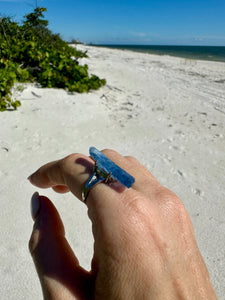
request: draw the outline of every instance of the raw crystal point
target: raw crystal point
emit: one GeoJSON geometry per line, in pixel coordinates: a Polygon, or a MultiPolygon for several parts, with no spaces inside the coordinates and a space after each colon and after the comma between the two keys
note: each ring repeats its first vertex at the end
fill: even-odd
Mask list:
{"type": "Polygon", "coordinates": [[[134,177],[129,174],[118,166],[107,157],[101,152],[94,147],[90,147],[89,152],[91,156],[95,161],[98,168],[99,169],[105,173],[110,174],[111,174],[111,178],[115,179],[128,188],[130,188],[133,184],[135,181],[134,177]]]}

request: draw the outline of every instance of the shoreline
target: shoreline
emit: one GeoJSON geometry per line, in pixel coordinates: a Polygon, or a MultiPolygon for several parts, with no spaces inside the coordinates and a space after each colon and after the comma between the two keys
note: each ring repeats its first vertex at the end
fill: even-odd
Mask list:
{"type": "Polygon", "coordinates": [[[153,55],[81,45],[76,45],[78,50],[87,50],[88,58],[80,59],[81,64],[88,64],[89,72],[107,80],[106,85],[100,89],[85,94],[71,93],[58,89],[41,88],[31,84],[24,85],[24,90],[16,95],[23,105],[16,111],[8,111],[1,113],[0,152],[0,179],[1,183],[0,196],[0,225],[2,229],[0,237],[1,269],[0,276],[2,299],[24,299],[37,300],[42,297],[39,281],[27,246],[33,223],[30,214],[30,197],[36,190],[52,199],[60,214],[65,226],[66,236],[77,256],[81,266],[89,270],[93,251],[93,241],[90,221],[87,216],[86,207],[71,194],[56,194],[53,190],[37,190],[25,179],[44,163],[62,158],[73,152],[88,154],[89,147],[94,146],[99,149],[112,148],[124,155],[133,155],[164,185],[169,188],[180,197],[189,213],[193,223],[198,245],[209,270],[210,276],[219,299],[223,298],[225,291],[223,280],[225,273],[223,263],[225,259],[225,224],[224,220],[225,202],[224,178],[225,166],[224,149],[225,127],[225,74],[224,63],[207,61],[191,61],[175,57],[153,55]]]}
{"type": "Polygon", "coordinates": [[[86,46],[101,47],[111,49],[125,50],[134,52],[151,54],[153,55],[168,56],[188,59],[208,61],[221,62],[225,63],[225,46],[199,46],[165,45],[122,45],[100,44],[88,45],[86,46]],[[218,56],[218,49],[221,49],[221,54],[222,55],[218,56]],[[208,50],[208,54],[206,54],[207,52],[208,50]]]}

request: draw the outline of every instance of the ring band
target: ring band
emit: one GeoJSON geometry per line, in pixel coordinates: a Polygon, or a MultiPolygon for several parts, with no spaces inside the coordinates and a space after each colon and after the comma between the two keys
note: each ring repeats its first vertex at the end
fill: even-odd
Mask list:
{"type": "Polygon", "coordinates": [[[88,180],[82,192],[82,200],[85,204],[89,192],[92,187],[97,184],[103,182],[107,183],[108,182],[112,180],[116,180],[118,181],[125,186],[129,188],[132,186],[135,180],[132,176],[118,166],[107,157],[101,152],[92,146],[89,150],[90,155],[95,162],[93,173],[88,180]]]}
{"type": "Polygon", "coordinates": [[[111,178],[111,174],[110,173],[108,174],[100,170],[97,166],[97,164],[95,164],[94,171],[92,175],[90,177],[85,185],[85,186],[82,192],[82,201],[85,202],[86,202],[86,200],[88,193],[91,188],[92,187],[97,184],[103,182],[107,183],[110,179],[111,178]]]}

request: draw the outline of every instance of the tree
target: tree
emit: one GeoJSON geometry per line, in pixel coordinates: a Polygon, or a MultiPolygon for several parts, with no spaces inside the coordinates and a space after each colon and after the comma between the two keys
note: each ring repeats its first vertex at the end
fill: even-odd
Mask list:
{"type": "Polygon", "coordinates": [[[41,19],[44,18],[43,12],[46,12],[47,10],[46,8],[40,7],[36,7],[34,10],[34,12],[28,14],[24,17],[25,19],[24,24],[25,26],[29,26],[34,28],[47,27],[48,25],[48,21],[46,20],[41,19]]]}

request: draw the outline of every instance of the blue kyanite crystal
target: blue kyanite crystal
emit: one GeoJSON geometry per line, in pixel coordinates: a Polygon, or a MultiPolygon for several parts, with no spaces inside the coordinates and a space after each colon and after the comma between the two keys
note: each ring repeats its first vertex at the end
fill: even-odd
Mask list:
{"type": "Polygon", "coordinates": [[[128,188],[130,188],[133,184],[135,181],[134,177],[133,177],[125,171],[118,166],[107,157],[101,152],[94,147],[90,147],[89,152],[91,156],[95,161],[98,168],[99,169],[103,172],[106,173],[111,174],[111,178],[115,179],[128,188]]]}

